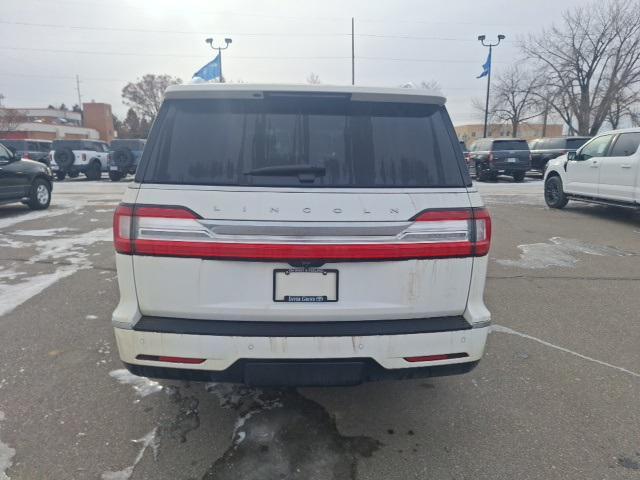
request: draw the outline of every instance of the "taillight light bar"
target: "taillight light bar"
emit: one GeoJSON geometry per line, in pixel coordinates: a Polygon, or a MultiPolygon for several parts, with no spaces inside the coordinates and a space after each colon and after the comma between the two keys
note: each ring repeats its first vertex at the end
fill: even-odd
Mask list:
{"type": "Polygon", "coordinates": [[[478,208],[426,210],[415,216],[409,226],[397,236],[375,241],[363,237],[361,241],[352,241],[343,243],[315,241],[307,243],[299,238],[290,241],[260,242],[260,236],[256,237],[256,242],[216,237],[200,222],[201,218],[194,212],[183,207],[163,206],[134,206],[122,204],[115,211],[113,227],[115,248],[118,253],[134,255],[215,259],[254,260],[264,261],[317,260],[334,261],[397,260],[485,256],[489,251],[491,235],[491,219],[485,208],[478,208]]]}

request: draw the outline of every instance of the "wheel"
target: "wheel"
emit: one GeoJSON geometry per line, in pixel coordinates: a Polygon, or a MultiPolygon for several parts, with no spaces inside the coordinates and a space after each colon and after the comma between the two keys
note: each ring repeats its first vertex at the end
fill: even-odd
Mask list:
{"type": "Polygon", "coordinates": [[[85,171],[85,174],[88,180],[99,180],[101,177],[101,165],[99,161],[94,160],[90,164],[85,171]]]}
{"type": "Polygon", "coordinates": [[[31,209],[36,210],[45,209],[49,207],[51,199],[51,185],[45,180],[40,178],[36,178],[31,187],[31,192],[27,204],[31,209]]]}
{"type": "Polygon", "coordinates": [[[57,170],[56,175],[57,180],[61,181],[65,179],[66,175],[66,172],[62,171],[58,171],[57,170]]]}
{"type": "Polygon", "coordinates": [[[561,178],[555,175],[546,179],[544,191],[545,201],[550,208],[562,209],[567,205],[568,199],[564,193],[561,178]]]}
{"type": "Polygon", "coordinates": [[[109,177],[111,181],[116,182],[120,181],[125,175],[124,173],[117,171],[109,171],[109,177]]]}
{"type": "Polygon", "coordinates": [[[134,156],[131,150],[125,146],[114,151],[112,155],[113,163],[118,167],[120,171],[126,172],[130,168],[134,161],[134,156]]]}
{"type": "Polygon", "coordinates": [[[75,161],[75,156],[72,150],[68,148],[62,148],[54,151],[54,159],[61,171],[65,172],[69,170],[75,161]]]}
{"type": "Polygon", "coordinates": [[[479,181],[483,182],[492,181],[496,181],[497,179],[497,173],[489,170],[482,169],[481,165],[477,164],[476,165],[476,177],[479,181]]]}
{"type": "Polygon", "coordinates": [[[68,172],[68,176],[71,178],[75,178],[79,177],[80,172],[75,170],[73,171],[68,172]]]}
{"type": "Polygon", "coordinates": [[[513,178],[515,182],[521,182],[524,180],[526,172],[522,171],[517,171],[519,172],[513,172],[513,178]]]}

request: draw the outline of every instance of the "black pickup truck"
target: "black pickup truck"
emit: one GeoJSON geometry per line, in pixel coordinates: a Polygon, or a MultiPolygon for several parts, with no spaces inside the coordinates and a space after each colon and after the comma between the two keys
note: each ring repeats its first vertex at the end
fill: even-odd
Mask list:
{"type": "Polygon", "coordinates": [[[545,172],[548,161],[570,152],[574,152],[591,138],[586,136],[576,136],[574,137],[552,137],[536,139],[529,141],[529,147],[531,151],[532,162],[531,169],[544,173],[545,172]]]}
{"type": "Polygon", "coordinates": [[[514,138],[484,138],[476,141],[470,148],[466,158],[470,173],[474,175],[479,181],[496,180],[499,174],[511,175],[517,183],[523,181],[531,163],[529,146],[525,140],[514,138]]]}

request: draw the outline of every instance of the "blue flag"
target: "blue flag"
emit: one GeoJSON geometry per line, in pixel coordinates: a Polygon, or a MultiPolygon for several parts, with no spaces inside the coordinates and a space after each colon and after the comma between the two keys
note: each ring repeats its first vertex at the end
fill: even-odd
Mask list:
{"type": "Polygon", "coordinates": [[[486,61],[483,65],[483,72],[477,77],[478,79],[486,76],[490,74],[491,70],[491,50],[490,50],[486,61]]]}
{"type": "Polygon", "coordinates": [[[194,77],[198,77],[206,81],[210,81],[216,79],[220,79],[221,75],[221,67],[220,54],[218,54],[213,60],[205,65],[192,76],[194,77]]]}

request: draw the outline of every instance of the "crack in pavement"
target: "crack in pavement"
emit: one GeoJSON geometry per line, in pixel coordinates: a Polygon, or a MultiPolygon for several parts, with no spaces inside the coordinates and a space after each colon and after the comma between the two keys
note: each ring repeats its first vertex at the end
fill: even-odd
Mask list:
{"type": "Polygon", "coordinates": [[[526,339],[531,340],[546,346],[575,356],[594,363],[640,378],[640,373],[629,370],[623,367],[617,366],[579,353],[566,348],[551,343],[536,337],[512,329],[501,325],[493,325],[491,328],[491,333],[495,332],[515,335],[526,339]]]}

